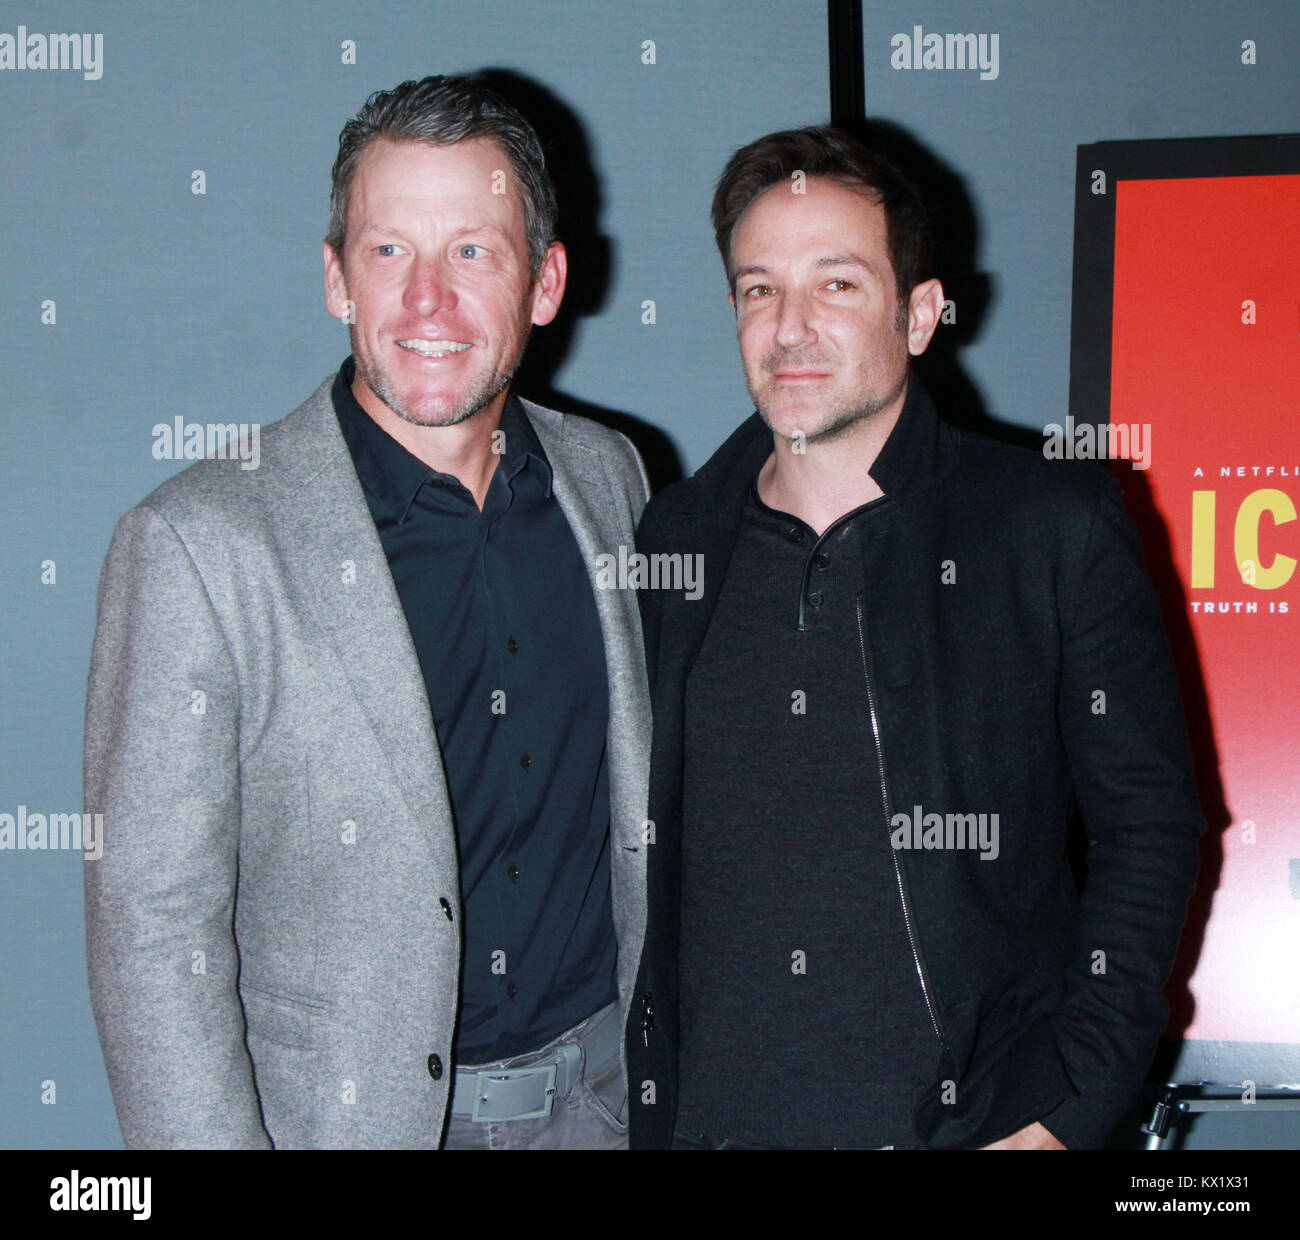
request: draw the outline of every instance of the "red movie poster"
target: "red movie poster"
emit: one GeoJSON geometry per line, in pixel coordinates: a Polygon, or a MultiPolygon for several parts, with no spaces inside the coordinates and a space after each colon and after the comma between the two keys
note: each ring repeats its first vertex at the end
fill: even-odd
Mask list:
{"type": "Polygon", "coordinates": [[[1186,1038],[1279,1043],[1300,1042],[1300,753],[1300,328],[1300,175],[1256,175],[1116,181],[1110,409],[1112,430],[1127,426],[1148,467],[1116,466],[1143,532],[1177,656],[1208,821],[1201,878],[1172,986],[1172,1031],[1186,1038]]]}

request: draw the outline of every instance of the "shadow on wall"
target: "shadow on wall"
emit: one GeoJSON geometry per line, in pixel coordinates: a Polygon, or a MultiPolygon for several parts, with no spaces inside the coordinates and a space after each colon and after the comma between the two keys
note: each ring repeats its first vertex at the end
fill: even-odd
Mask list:
{"type": "Polygon", "coordinates": [[[886,119],[870,118],[850,127],[868,146],[882,151],[918,186],[931,214],[935,243],[935,271],[955,309],[956,321],[941,324],[925,354],[916,361],[916,369],[929,391],[942,418],[960,429],[978,432],[1003,441],[1038,450],[1042,445],[1042,435],[1028,428],[995,421],[989,414],[982,396],[959,362],[959,351],[978,339],[995,299],[994,279],[978,267],[980,231],[973,201],[962,176],[903,127],[886,119]]]}
{"type": "Polygon", "coordinates": [[[516,390],[541,403],[584,416],[627,435],[641,453],[654,491],[684,476],[681,460],[669,436],[657,426],[625,412],[573,397],[555,389],[554,378],[570,351],[579,320],[599,314],[608,298],[614,255],[614,242],[601,230],[602,186],[591,160],[591,147],[584,126],[572,108],[544,85],[511,69],[489,68],[478,75],[527,117],[541,140],[559,203],[558,231],[569,257],[568,284],[560,312],[550,326],[534,332],[516,379],[516,390]]]}

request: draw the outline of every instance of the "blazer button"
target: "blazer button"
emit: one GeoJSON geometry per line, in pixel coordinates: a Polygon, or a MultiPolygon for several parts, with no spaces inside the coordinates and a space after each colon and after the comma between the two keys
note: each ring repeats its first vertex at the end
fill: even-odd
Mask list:
{"type": "Polygon", "coordinates": [[[654,1027],[654,1016],[653,997],[651,992],[645,992],[641,998],[641,1027],[644,1047],[649,1048],[648,1034],[654,1027]]]}
{"type": "Polygon", "coordinates": [[[436,1054],[430,1054],[427,1063],[429,1074],[433,1080],[440,1080],[443,1075],[443,1065],[440,1057],[436,1054]]]}

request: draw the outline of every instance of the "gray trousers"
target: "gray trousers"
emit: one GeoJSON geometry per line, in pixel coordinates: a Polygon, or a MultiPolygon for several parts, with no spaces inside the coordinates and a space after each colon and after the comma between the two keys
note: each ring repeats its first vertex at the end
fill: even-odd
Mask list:
{"type": "Polygon", "coordinates": [[[617,1006],[613,1004],[578,1024],[537,1051],[486,1064],[472,1065],[475,1070],[524,1068],[547,1060],[554,1050],[565,1043],[577,1043],[583,1051],[582,1071],[566,1094],[555,1098],[550,1116],[520,1120],[476,1122],[467,1117],[449,1116],[442,1149],[628,1149],[627,1092],[619,1053],[614,1053],[605,1063],[588,1068],[582,1034],[599,1019],[617,1020],[617,1006]]]}

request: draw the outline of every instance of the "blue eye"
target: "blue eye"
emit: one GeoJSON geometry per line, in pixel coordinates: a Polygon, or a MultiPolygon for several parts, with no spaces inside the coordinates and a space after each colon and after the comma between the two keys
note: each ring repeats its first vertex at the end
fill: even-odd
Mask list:
{"type": "Polygon", "coordinates": [[[396,252],[396,246],[391,243],[385,243],[378,246],[377,249],[381,255],[389,256],[386,252],[396,252]]]}
{"type": "Polygon", "coordinates": [[[482,252],[478,246],[473,244],[465,244],[460,247],[459,252],[462,258],[472,259],[479,257],[482,252]]]}

